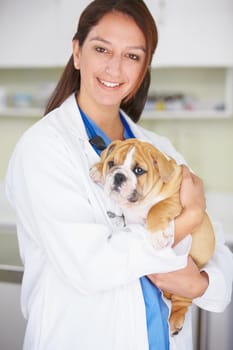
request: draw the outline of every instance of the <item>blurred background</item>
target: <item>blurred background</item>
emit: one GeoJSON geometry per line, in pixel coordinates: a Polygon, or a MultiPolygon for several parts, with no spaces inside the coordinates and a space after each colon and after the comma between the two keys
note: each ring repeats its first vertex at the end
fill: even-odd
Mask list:
{"type": "MultiPolygon", "coordinates": [[[[147,0],[146,3],[153,14],[158,26],[159,36],[159,44],[152,63],[152,79],[149,96],[140,123],[147,128],[168,137],[182,154],[195,172],[203,178],[207,194],[207,201],[210,214],[219,220],[224,228],[227,243],[232,249],[233,239],[233,74],[233,0],[147,0]]],[[[24,131],[43,116],[43,112],[46,102],[71,54],[72,40],[81,11],[91,1],[77,0],[0,0],[0,311],[0,349],[5,350],[22,350],[22,342],[25,325],[20,312],[20,284],[22,276],[22,268],[18,252],[14,215],[7,202],[3,191],[4,179],[9,159],[17,141],[24,131]]],[[[233,307],[231,304],[223,314],[212,314],[195,310],[194,321],[195,350],[232,350],[233,338],[233,307]]]]}

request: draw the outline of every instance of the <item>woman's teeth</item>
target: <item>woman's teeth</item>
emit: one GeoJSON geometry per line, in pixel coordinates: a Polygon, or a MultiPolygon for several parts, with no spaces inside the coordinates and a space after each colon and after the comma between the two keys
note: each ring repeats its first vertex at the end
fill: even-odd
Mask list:
{"type": "Polygon", "coordinates": [[[118,87],[120,84],[119,83],[115,83],[101,80],[100,81],[104,86],[112,88],[118,87]]]}

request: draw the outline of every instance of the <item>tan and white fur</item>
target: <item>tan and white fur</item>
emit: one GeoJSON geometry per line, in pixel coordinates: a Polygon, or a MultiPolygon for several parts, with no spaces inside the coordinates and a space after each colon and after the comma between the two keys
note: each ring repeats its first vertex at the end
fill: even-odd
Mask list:
{"type": "MultiPolygon", "coordinates": [[[[151,233],[152,244],[157,248],[162,248],[172,243],[173,236],[171,232],[169,223],[182,212],[182,208],[179,192],[182,179],[182,166],[177,164],[174,159],[167,156],[157,149],[152,144],[135,139],[129,139],[124,141],[115,141],[111,143],[105,151],[103,151],[99,162],[92,167],[90,173],[91,177],[95,182],[103,185],[105,191],[112,199],[116,201],[123,211],[126,222],[137,223],[143,223],[151,233]]],[[[192,233],[192,243],[190,254],[200,269],[212,256],[215,244],[214,232],[210,221],[206,213],[204,220],[198,229],[192,233]]],[[[186,311],[192,300],[164,292],[164,295],[171,300],[172,308],[169,322],[170,326],[171,334],[177,334],[182,328],[186,311]]]]}

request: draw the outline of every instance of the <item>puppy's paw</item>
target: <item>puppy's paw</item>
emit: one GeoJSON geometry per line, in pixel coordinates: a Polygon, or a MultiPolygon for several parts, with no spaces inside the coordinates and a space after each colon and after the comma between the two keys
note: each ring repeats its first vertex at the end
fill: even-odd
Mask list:
{"type": "Polygon", "coordinates": [[[172,245],[174,238],[173,234],[171,231],[170,224],[166,229],[155,232],[152,233],[151,236],[152,243],[155,249],[161,249],[169,246],[172,245]]]}
{"type": "Polygon", "coordinates": [[[170,326],[170,332],[172,336],[178,335],[181,330],[182,330],[184,322],[184,315],[179,315],[179,312],[171,315],[169,322],[170,326]]]}

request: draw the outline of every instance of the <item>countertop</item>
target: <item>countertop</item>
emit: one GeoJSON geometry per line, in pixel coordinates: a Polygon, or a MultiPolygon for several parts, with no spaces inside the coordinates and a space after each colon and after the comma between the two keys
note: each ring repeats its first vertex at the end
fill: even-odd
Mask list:
{"type": "MultiPolygon", "coordinates": [[[[23,271],[23,269],[19,254],[18,247],[17,237],[16,233],[15,216],[14,212],[7,200],[5,195],[4,188],[3,184],[0,184],[0,270],[15,271],[23,271]]],[[[229,245],[233,246],[233,193],[214,192],[210,192],[206,194],[207,202],[207,206],[209,214],[216,219],[222,224],[224,230],[226,241],[229,245]]]]}

